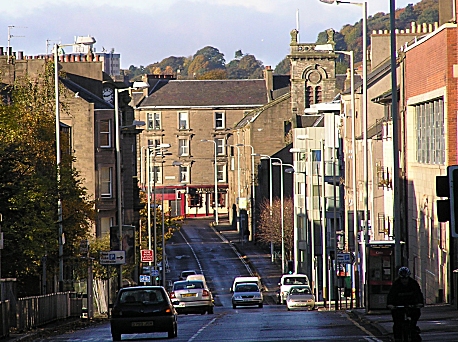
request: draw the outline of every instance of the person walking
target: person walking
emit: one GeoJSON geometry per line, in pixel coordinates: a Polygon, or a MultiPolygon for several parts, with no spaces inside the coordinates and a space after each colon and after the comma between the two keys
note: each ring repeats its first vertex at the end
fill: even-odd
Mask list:
{"type": "Polygon", "coordinates": [[[398,273],[398,277],[393,283],[387,297],[387,307],[391,310],[393,321],[393,332],[395,341],[400,341],[402,337],[402,326],[404,318],[404,314],[403,310],[396,309],[397,306],[414,306],[410,312],[411,321],[416,331],[414,341],[421,341],[421,337],[419,335],[419,329],[416,325],[421,315],[420,308],[424,306],[424,298],[420,286],[417,281],[411,278],[411,273],[408,267],[400,267],[398,273]]]}

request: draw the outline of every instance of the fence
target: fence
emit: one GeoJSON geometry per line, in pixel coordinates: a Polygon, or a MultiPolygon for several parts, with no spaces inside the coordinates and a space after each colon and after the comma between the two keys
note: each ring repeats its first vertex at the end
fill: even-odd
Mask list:
{"type": "Polygon", "coordinates": [[[78,298],[74,293],[69,292],[30,297],[18,298],[15,306],[8,300],[0,301],[0,337],[7,337],[12,330],[22,332],[27,331],[44,325],[51,322],[72,317],[80,317],[82,310],[82,298],[78,298]]]}

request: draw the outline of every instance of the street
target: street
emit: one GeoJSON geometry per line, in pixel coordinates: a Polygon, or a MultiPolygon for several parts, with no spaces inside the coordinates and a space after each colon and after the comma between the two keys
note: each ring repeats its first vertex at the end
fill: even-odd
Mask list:
{"type": "MultiPolygon", "coordinates": [[[[242,260],[231,243],[209,226],[209,220],[196,220],[187,222],[180,232],[177,232],[167,246],[167,253],[171,270],[167,275],[168,279],[177,280],[181,270],[194,269],[204,274],[215,297],[215,313],[202,315],[198,314],[179,315],[178,324],[178,337],[173,341],[312,341],[389,341],[388,337],[378,338],[350,318],[346,312],[322,311],[304,311],[288,312],[285,306],[270,302],[262,308],[254,307],[240,307],[232,310],[230,287],[235,276],[250,275],[250,268],[242,260]]],[[[42,340],[65,341],[111,341],[110,326],[108,322],[103,324],[42,340]]],[[[127,341],[166,340],[167,334],[153,333],[151,334],[141,334],[123,335],[122,339],[127,341]]]]}

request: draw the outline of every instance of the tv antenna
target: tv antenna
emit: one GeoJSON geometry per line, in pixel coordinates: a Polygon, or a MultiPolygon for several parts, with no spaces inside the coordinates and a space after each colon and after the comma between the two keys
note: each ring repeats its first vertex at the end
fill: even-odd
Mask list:
{"type": "Polygon", "coordinates": [[[19,36],[13,35],[11,34],[11,30],[14,28],[26,28],[28,27],[23,27],[19,26],[9,25],[8,28],[8,36],[7,53],[7,60],[9,64],[10,58],[10,44],[11,38],[26,37],[24,36],[19,36]]]}

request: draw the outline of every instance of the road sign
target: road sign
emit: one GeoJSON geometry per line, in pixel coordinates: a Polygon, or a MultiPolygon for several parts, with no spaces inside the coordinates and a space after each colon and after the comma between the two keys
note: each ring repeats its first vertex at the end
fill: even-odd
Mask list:
{"type": "Polygon", "coordinates": [[[337,257],[336,259],[337,263],[344,264],[352,264],[353,262],[351,253],[337,253],[337,257]]]}
{"type": "Polygon", "coordinates": [[[159,276],[159,270],[156,270],[152,269],[151,271],[151,275],[154,276],[159,276]]]}
{"type": "Polygon", "coordinates": [[[141,262],[153,262],[154,256],[153,250],[143,249],[141,251],[141,262]]]}
{"type": "Polygon", "coordinates": [[[151,277],[148,275],[140,275],[140,282],[149,283],[151,281],[151,277]]]}
{"type": "Polygon", "coordinates": [[[104,251],[100,252],[100,264],[108,265],[111,264],[125,264],[126,260],[125,255],[125,251],[113,251],[103,252],[104,251]]]}

